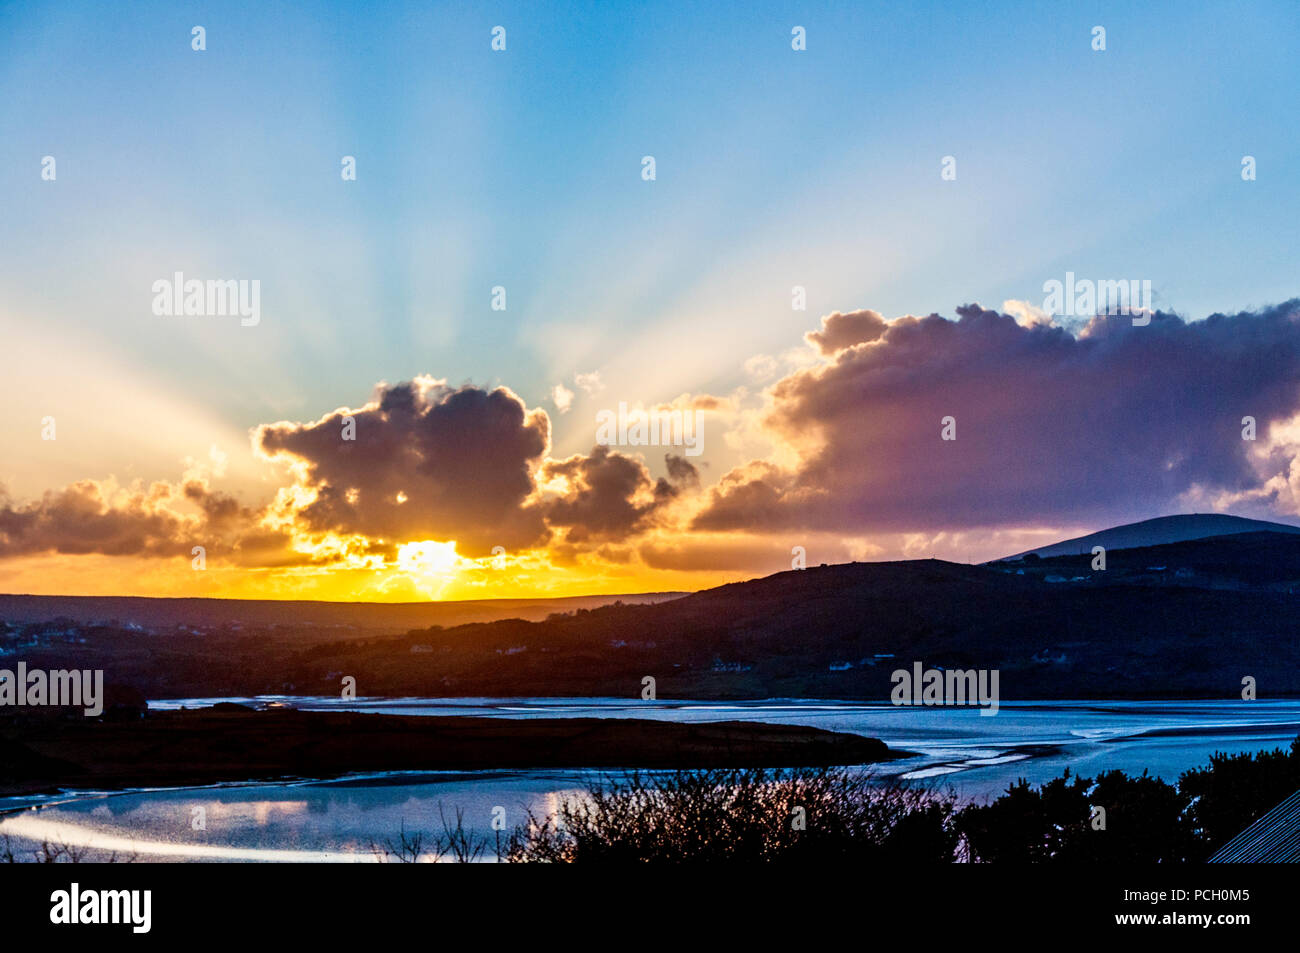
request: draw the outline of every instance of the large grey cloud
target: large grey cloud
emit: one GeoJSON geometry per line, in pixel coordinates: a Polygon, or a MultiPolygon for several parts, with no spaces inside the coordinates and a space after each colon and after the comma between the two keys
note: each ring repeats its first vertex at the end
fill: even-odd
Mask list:
{"type": "Polygon", "coordinates": [[[213,490],[203,479],[188,479],[177,485],[159,482],[147,487],[122,488],[92,480],[82,480],[21,505],[0,494],[0,558],[48,552],[74,555],[97,554],[113,556],[190,557],[193,546],[202,545],[214,555],[237,556],[245,564],[271,565],[304,559],[285,556],[289,538],[284,531],[258,526],[261,512],[245,506],[229,495],[213,490]],[[189,504],[191,512],[184,512],[181,504],[189,504]]]}
{"type": "Polygon", "coordinates": [[[698,482],[698,472],[686,459],[668,455],[668,477],[655,481],[642,460],[600,447],[561,461],[548,460],[550,422],[543,410],[531,410],[507,388],[450,387],[425,377],[412,382],[378,387],[372,400],[359,410],[339,409],[316,421],[267,423],[253,430],[253,445],[263,457],[286,464],[291,481],[268,505],[254,509],[210,488],[205,478],[124,490],[88,479],[21,505],[0,496],[0,557],[45,552],[188,557],[192,545],[205,544],[210,553],[246,565],[277,566],[338,561],[346,555],[393,557],[402,543],[427,539],[456,541],[460,555],[481,558],[500,545],[512,552],[562,542],[570,557],[642,531],[656,511],[698,482]],[[564,478],[564,491],[540,491],[537,477],[564,478]],[[330,535],[343,541],[320,547],[311,541],[330,535]]]}
{"type": "Polygon", "coordinates": [[[872,311],[830,316],[810,339],[830,360],[793,373],[774,385],[766,426],[801,449],[800,463],[785,469],[758,461],[730,472],[712,491],[694,526],[712,530],[780,530],[795,527],[852,531],[914,531],[1151,516],[1175,510],[1181,496],[1195,490],[1238,492],[1260,487],[1263,479],[1241,434],[1243,416],[1256,417],[1261,439],[1269,425],[1300,412],[1300,300],[1275,307],[1189,322],[1173,314],[1155,313],[1144,328],[1125,315],[1095,317],[1078,337],[1051,326],[1022,327],[1013,318],[972,305],[958,309],[958,319],[904,317],[884,325],[872,311]],[[955,417],[957,440],[941,441],[941,418],[955,417]]]}
{"type": "Polygon", "coordinates": [[[626,538],[649,526],[651,516],[685,489],[697,487],[699,479],[696,467],[683,457],[669,453],[665,457],[668,477],[653,481],[646,466],[641,460],[615,452],[604,446],[595,446],[590,455],[576,455],[561,461],[548,461],[543,468],[543,478],[549,481],[562,476],[568,485],[567,492],[546,504],[546,519],[551,526],[566,529],[565,540],[572,545],[592,540],[614,540],[626,538]]]}
{"type": "Polygon", "coordinates": [[[773,384],[763,425],[795,450],[793,457],[753,460],[704,490],[703,507],[688,528],[673,522],[695,501],[701,475],[685,457],[667,456],[667,477],[655,481],[642,459],[602,447],[561,460],[549,460],[550,421],[506,388],[451,387],[426,379],[379,388],[365,408],[335,411],[316,421],[267,424],[254,430],[254,445],[265,456],[290,464],[290,482],[272,503],[255,509],[210,488],[205,478],[133,489],[85,480],[21,505],[0,495],[0,557],[46,552],[186,557],[194,543],[246,566],[318,563],[343,558],[337,546],[297,548],[294,534],[348,537],[347,553],[391,557],[403,541],[455,539],[462,556],[484,556],[499,544],[512,551],[548,546],[553,557],[573,561],[584,553],[625,560],[638,550],[650,565],[702,566],[730,551],[720,537],[728,532],[769,533],[799,529],[840,535],[958,531],[989,527],[1097,525],[1158,515],[1220,494],[1294,512],[1296,499],[1270,501],[1270,494],[1300,492],[1296,447],[1278,445],[1269,457],[1241,438],[1242,416],[1255,416],[1262,442],[1270,425],[1300,415],[1300,300],[1275,307],[1192,322],[1161,312],[1140,328],[1128,316],[1096,317],[1078,336],[1048,325],[1021,326],[1012,317],[972,306],[959,308],[956,321],[935,315],[887,320],[870,310],[829,316],[806,338],[826,359],[773,384]],[[955,417],[957,440],[941,441],[941,419],[955,417]],[[706,549],[689,546],[691,530],[709,531],[706,549]],[[342,439],[348,416],[355,422],[355,440],[342,439]]]}
{"type": "Polygon", "coordinates": [[[7,499],[0,499],[0,556],[22,555],[46,551],[73,554],[101,553],[108,555],[177,555],[182,551],[179,543],[185,523],[174,514],[159,506],[157,497],[141,490],[113,500],[108,499],[99,484],[85,480],[45,494],[38,500],[18,505],[7,499]]]}
{"type": "Polygon", "coordinates": [[[504,387],[490,391],[469,385],[454,389],[425,379],[381,388],[370,404],[358,412],[337,411],[312,424],[284,423],[262,426],[255,432],[255,444],[264,455],[296,461],[303,467],[302,486],[315,494],[314,501],[296,510],[298,521],[311,531],[361,535],[386,541],[389,551],[401,542],[419,539],[456,540],[459,554],[477,558],[499,545],[511,551],[546,545],[558,530],[569,548],[620,539],[647,527],[650,516],[696,476],[689,462],[669,459],[670,479],[653,481],[643,461],[599,446],[561,461],[544,459],[549,447],[550,423],[544,411],[527,409],[523,401],[504,387]],[[538,476],[545,484],[563,477],[564,492],[539,492],[538,476]],[[355,425],[355,440],[341,439],[349,416],[355,425]]]}
{"type": "Polygon", "coordinates": [[[520,399],[504,387],[489,391],[468,385],[457,389],[424,380],[384,387],[367,407],[351,413],[339,410],[314,423],[280,423],[260,426],[254,434],[255,445],[264,455],[299,461],[305,468],[305,486],[316,492],[316,500],[297,511],[300,522],[311,531],[362,535],[394,541],[455,538],[461,555],[486,556],[496,544],[513,550],[543,543],[548,536],[540,507],[528,503],[535,488],[533,474],[549,445],[549,421],[544,412],[528,410],[520,399]],[[354,439],[343,439],[348,416],[355,424],[354,439]]]}

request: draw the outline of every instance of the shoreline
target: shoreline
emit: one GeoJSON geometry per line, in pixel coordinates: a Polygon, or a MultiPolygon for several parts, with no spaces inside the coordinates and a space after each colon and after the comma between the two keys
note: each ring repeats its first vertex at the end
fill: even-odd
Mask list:
{"type": "Polygon", "coordinates": [[[110,791],[128,788],[203,786],[216,783],[298,779],[327,780],[354,773],[456,770],[779,767],[810,767],[872,764],[910,756],[870,737],[801,726],[732,721],[687,724],[659,720],[586,718],[510,719],[456,715],[440,717],[284,709],[260,711],[229,703],[208,708],[149,712],[130,720],[39,719],[0,725],[0,798],[53,793],[71,789],[110,791]]]}

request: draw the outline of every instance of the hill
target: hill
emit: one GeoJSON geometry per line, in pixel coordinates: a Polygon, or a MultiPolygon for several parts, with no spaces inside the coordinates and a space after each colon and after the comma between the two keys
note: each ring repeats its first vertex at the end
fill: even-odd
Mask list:
{"type": "Polygon", "coordinates": [[[1095,545],[1109,550],[1156,546],[1198,539],[1252,532],[1275,532],[1300,534],[1300,527],[1280,523],[1250,519],[1223,514],[1182,514],[1155,518],[1111,528],[1006,557],[1002,561],[1019,559],[1029,555],[1036,555],[1042,558],[1090,553],[1095,545]]]}
{"type": "MultiPolygon", "coordinates": [[[[218,633],[186,640],[108,628],[80,633],[81,642],[49,649],[50,666],[103,667],[108,681],[130,685],[152,698],[276,693],[337,695],[342,676],[353,676],[361,696],[607,696],[639,698],[645,676],[654,677],[660,698],[889,697],[892,671],[913,665],[998,669],[1003,699],[1162,696],[1239,697],[1243,676],[1256,677],[1262,697],[1300,691],[1300,534],[1266,531],[1109,552],[1106,571],[1092,571],[1090,554],[975,566],[932,560],[844,564],[786,572],[653,604],[581,608],[538,621],[511,619],[360,638],[269,640],[254,633],[218,633]]],[[[24,651],[30,666],[40,664],[40,648],[24,651]]]]}
{"type": "Polygon", "coordinates": [[[591,596],[398,603],[123,597],[0,594],[0,621],[27,623],[64,619],[85,624],[118,624],[126,626],[208,628],[225,626],[319,628],[344,628],[390,631],[413,626],[456,625],[508,618],[543,619],[552,613],[597,607],[620,601],[627,603],[653,603],[680,597],[682,592],[664,592],[591,596]]]}

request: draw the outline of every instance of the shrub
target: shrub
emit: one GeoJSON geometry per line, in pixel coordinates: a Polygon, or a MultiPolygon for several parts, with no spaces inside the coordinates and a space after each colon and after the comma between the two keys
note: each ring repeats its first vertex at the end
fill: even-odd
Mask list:
{"type": "Polygon", "coordinates": [[[634,772],[593,782],[585,793],[565,801],[556,814],[541,818],[532,816],[511,834],[505,854],[509,862],[584,862],[589,863],[818,861],[846,857],[904,862],[951,862],[959,842],[952,824],[953,800],[922,789],[873,782],[869,776],[840,768],[782,769],[747,768],[649,773],[634,772]]]}
{"type": "Polygon", "coordinates": [[[1079,863],[1136,863],[1179,862],[1203,857],[1184,812],[1184,801],[1176,787],[1146,774],[1132,778],[1117,770],[1102,773],[1096,780],[1071,775],[1068,768],[1063,776],[1034,789],[1023,779],[990,804],[969,806],[960,812],[955,823],[968,841],[971,859],[982,862],[1013,863],[1056,861],[1079,863]]]}
{"type": "Polygon", "coordinates": [[[1189,824],[1203,846],[1206,858],[1258,818],[1300,789],[1300,737],[1296,738],[1287,752],[1281,749],[1231,755],[1218,753],[1212,756],[1209,766],[1185,772],[1180,778],[1179,789],[1188,803],[1187,812],[1189,824]]]}

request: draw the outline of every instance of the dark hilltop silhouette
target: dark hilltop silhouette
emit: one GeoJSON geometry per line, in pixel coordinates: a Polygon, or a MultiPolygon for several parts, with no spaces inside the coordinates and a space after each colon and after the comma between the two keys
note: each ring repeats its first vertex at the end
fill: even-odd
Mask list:
{"type": "Polygon", "coordinates": [[[1251,519],[1222,514],[1182,514],[1155,518],[1115,527],[1042,547],[1005,558],[1011,560],[1033,554],[1043,558],[1065,555],[1090,554],[1094,546],[1101,546],[1107,550],[1146,547],[1249,532],[1275,532],[1300,534],[1300,527],[1274,522],[1251,519]]]}
{"type": "Polygon", "coordinates": [[[358,694],[372,696],[608,696],[639,699],[644,677],[653,676],[659,698],[888,698],[892,672],[918,661],[932,667],[1000,670],[1002,699],[1165,697],[1239,697],[1243,677],[1252,676],[1266,695],[1300,693],[1300,535],[1294,527],[1220,535],[1223,527],[1277,525],[1193,515],[1097,533],[1098,539],[1145,539],[1200,527],[1205,537],[1108,551],[1105,570],[1093,570],[1090,548],[1079,555],[1030,555],[983,565],[921,560],[822,566],[736,583],[653,604],[573,606],[540,618],[356,631],[251,624],[210,628],[51,624],[10,630],[6,638],[28,640],[22,651],[29,664],[104,668],[107,680],[152,698],[285,694],[338,696],[341,675],[355,677],[358,694]]]}

